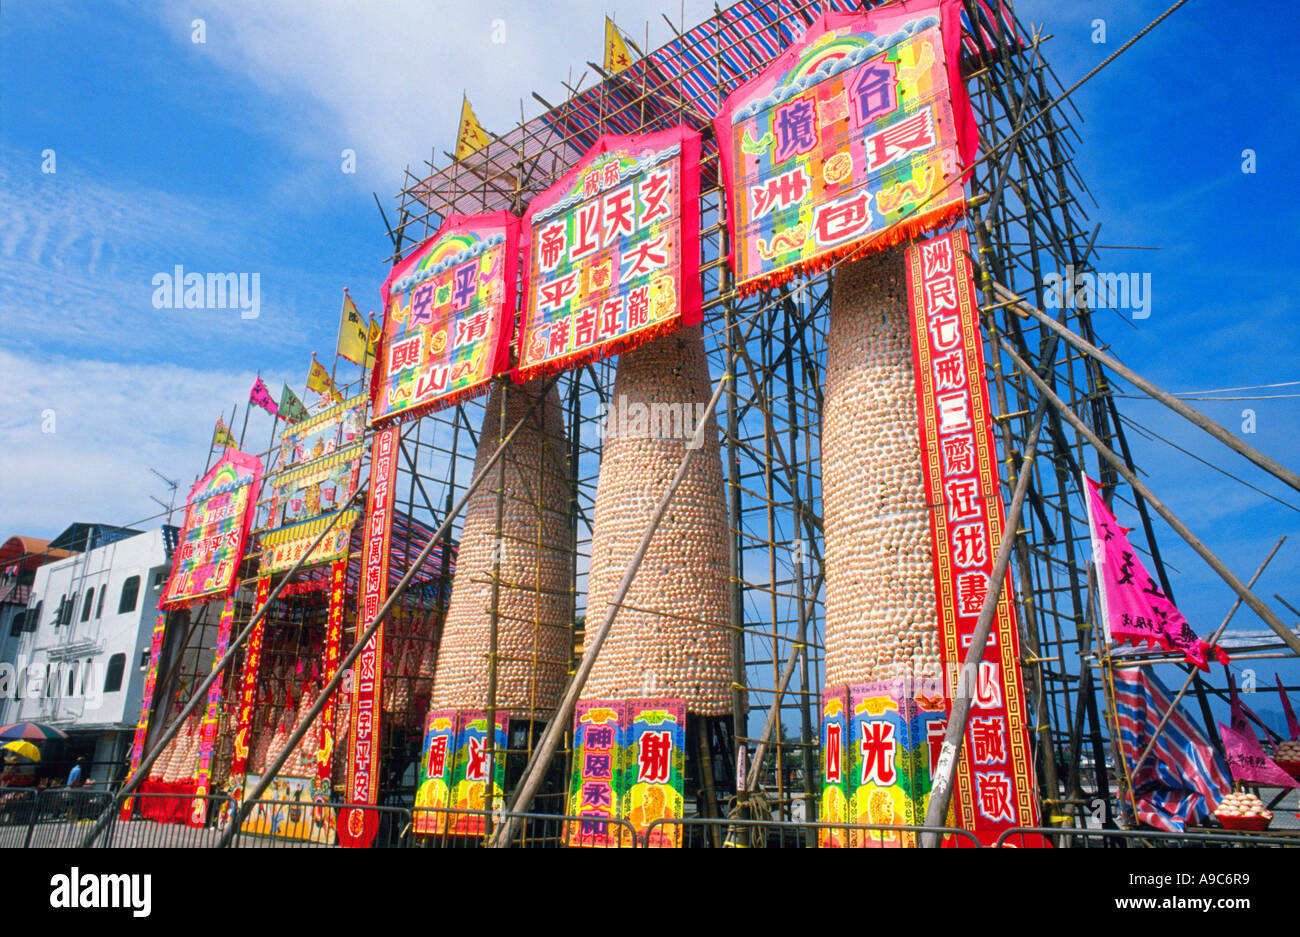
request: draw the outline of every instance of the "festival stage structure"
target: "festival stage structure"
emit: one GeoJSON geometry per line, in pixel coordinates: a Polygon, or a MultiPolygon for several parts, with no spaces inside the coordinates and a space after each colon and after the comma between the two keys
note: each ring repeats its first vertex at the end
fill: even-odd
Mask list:
{"type": "MultiPolygon", "coordinates": [[[[300,628],[281,664],[249,668],[257,643],[238,651],[219,694],[226,720],[261,727],[246,767],[237,741],[226,774],[248,786],[305,737],[322,688],[339,687],[330,783],[340,807],[337,834],[344,845],[374,845],[384,805],[413,808],[416,841],[575,846],[759,845],[750,827],[681,824],[687,818],[824,821],[858,828],[800,827],[798,846],[914,845],[931,834],[879,827],[953,824],[987,845],[1009,829],[1083,823],[1098,799],[1116,822],[1141,814],[1137,780],[1105,764],[1126,764],[1116,717],[1144,691],[1119,687],[1105,602],[1124,582],[1096,583],[1092,521],[1131,503],[1134,547],[1150,556],[1162,622],[1176,615],[1151,516],[1157,513],[1216,570],[1293,653],[1300,642],[1136,477],[1116,394],[1132,388],[1153,395],[1294,488],[1300,479],[1106,356],[1085,298],[1047,315],[1049,276],[1090,272],[1102,247],[1081,203],[1088,190],[1073,165],[1076,113],[1039,40],[1006,2],[741,1],[692,26],[667,20],[675,39],[617,69],[595,65],[539,115],[408,171],[397,200],[377,366],[342,392],[368,399],[368,480],[334,496],[334,514],[353,511],[339,638],[300,628]],[[319,662],[320,680],[295,692],[296,668],[319,662]],[[511,816],[529,810],[572,819],[553,827],[511,816]],[[249,686],[265,715],[240,714],[249,686]]],[[[247,559],[231,615],[204,647],[219,646],[265,603],[270,580],[247,559]]],[[[1215,738],[1208,685],[1193,667],[1186,678],[1203,731],[1215,738]]],[[[1207,648],[1151,626],[1150,639],[1202,662],[1207,648]]],[[[345,570],[339,555],[307,580],[345,570]]]]}

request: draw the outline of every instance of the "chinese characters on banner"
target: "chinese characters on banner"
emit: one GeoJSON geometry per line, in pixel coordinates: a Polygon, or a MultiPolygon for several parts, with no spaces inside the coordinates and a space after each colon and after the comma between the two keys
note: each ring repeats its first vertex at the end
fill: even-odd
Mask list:
{"type": "Polygon", "coordinates": [[[737,289],[742,295],[783,283],[797,274],[815,272],[859,248],[877,251],[938,227],[962,213],[964,204],[961,167],[969,163],[978,145],[974,119],[959,69],[960,4],[954,0],[894,5],[861,14],[825,14],[758,76],[731,93],[714,121],[727,193],[728,219],[737,289]]]}
{"type": "MultiPolygon", "coordinates": [[[[133,775],[143,759],[145,742],[147,734],[164,634],[165,630],[166,616],[164,612],[159,612],[152,634],[149,665],[143,689],[141,711],[134,731],[131,752],[130,768],[128,778],[133,775]]],[[[125,821],[130,819],[133,802],[133,798],[128,797],[122,804],[120,819],[125,821]]]]}
{"type": "Polygon", "coordinates": [[[446,407],[486,390],[490,379],[508,368],[509,343],[514,324],[518,257],[519,219],[505,211],[471,216],[450,215],[437,233],[393,267],[381,291],[385,313],[377,363],[371,380],[372,422],[378,426],[393,418],[409,418],[446,407]]]}
{"type": "Polygon", "coordinates": [[[635,699],[623,701],[579,701],[575,714],[574,762],[570,785],[568,814],[585,819],[566,822],[566,844],[581,847],[617,847],[630,835],[637,835],[639,844],[664,848],[681,846],[681,826],[675,823],[657,823],[681,818],[684,807],[685,738],[686,711],[684,701],[675,699],[635,699]],[[620,818],[632,827],[632,834],[624,827],[600,821],[620,818]]]}
{"type": "MultiPolygon", "coordinates": [[[[398,427],[394,426],[376,433],[372,444],[369,497],[364,523],[360,607],[357,622],[358,636],[370,627],[387,593],[388,562],[397,456],[400,443],[398,427]]],[[[356,804],[376,804],[378,786],[380,713],[384,627],[380,624],[353,665],[353,689],[345,802],[356,804]]],[[[347,818],[339,827],[340,842],[343,846],[368,848],[376,832],[379,818],[375,811],[346,807],[342,812],[347,818]]]]}
{"type": "Polygon", "coordinates": [[[622,789],[622,816],[631,826],[641,846],[668,848],[681,846],[682,827],[677,822],[654,825],[657,820],[682,818],[684,810],[685,736],[686,713],[684,701],[669,699],[633,699],[626,703],[627,725],[624,774],[622,789]]]}
{"type": "Polygon", "coordinates": [[[682,326],[697,325],[701,317],[699,270],[699,134],[682,126],[643,136],[606,136],[597,141],[572,170],[533,201],[523,221],[523,247],[527,258],[515,380],[519,382],[629,349],[682,326]]]}
{"type": "MultiPolygon", "coordinates": [[[[930,512],[941,657],[947,675],[954,675],[961,667],[989,585],[996,550],[1003,533],[1004,516],[996,464],[982,343],[965,231],[957,231],[907,248],[910,329],[915,373],[922,469],[930,512]]],[[[977,686],[957,690],[974,694],[973,706],[956,780],[956,822],[989,844],[1006,827],[1036,825],[1035,781],[1028,749],[1024,695],[1019,663],[1019,637],[1012,603],[1013,593],[1009,572],[1000,594],[995,621],[979,667],[977,686]]]]}
{"type": "MultiPolygon", "coordinates": [[[[496,711],[494,741],[489,745],[487,713],[479,710],[463,710],[458,713],[455,742],[455,755],[450,782],[451,808],[464,811],[487,811],[487,783],[493,784],[492,797],[493,810],[504,809],[504,779],[505,759],[499,755],[492,757],[490,751],[501,753],[507,748],[508,712],[496,711]]],[[[482,814],[465,813],[451,815],[448,832],[452,835],[469,836],[485,836],[487,831],[486,817],[482,814]]]]}
{"type": "Polygon", "coordinates": [[[159,607],[166,609],[176,609],[201,601],[223,599],[234,589],[236,571],[243,556],[246,537],[252,524],[262,467],[260,458],[228,448],[208,473],[194,485],[187,500],[185,523],[178,542],[171,572],[159,607]]]}
{"type": "MultiPolygon", "coordinates": [[[[848,774],[849,821],[856,824],[891,825],[923,825],[932,778],[947,722],[947,712],[941,695],[912,697],[907,690],[910,681],[894,680],[851,685],[848,692],[850,708],[848,774]]],[[[856,829],[848,831],[851,846],[914,847],[916,843],[915,833],[856,829]]]]}
{"type": "Polygon", "coordinates": [[[599,821],[620,818],[621,758],[625,742],[624,727],[624,704],[620,701],[580,701],[575,709],[574,754],[567,814],[587,819],[567,822],[565,840],[568,846],[601,847],[617,847],[621,838],[620,827],[599,821]]]}
{"type": "MultiPolygon", "coordinates": [[[[247,641],[237,710],[233,757],[224,793],[236,802],[242,803],[252,730],[252,721],[256,702],[254,698],[258,682],[261,652],[265,628],[265,617],[254,628],[247,641]]],[[[255,603],[253,609],[254,616],[266,606],[270,590],[270,576],[262,575],[257,579],[255,603]]],[[[229,801],[222,808],[222,825],[231,819],[229,801]]]]}
{"type": "MultiPolygon", "coordinates": [[[[347,556],[334,560],[331,567],[330,582],[330,594],[327,621],[323,683],[327,684],[335,677],[339,657],[346,590],[347,556]]],[[[331,801],[331,777],[332,761],[336,740],[334,736],[335,714],[338,691],[328,697],[320,715],[317,733],[316,775],[313,787],[313,802],[331,801]]]]}
{"type": "Polygon", "coordinates": [[[423,835],[444,833],[449,825],[450,814],[441,812],[450,806],[457,728],[459,713],[455,710],[431,710],[426,714],[419,776],[412,820],[414,833],[423,835]]]}
{"type": "Polygon", "coordinates": [[[259,535],[262,552],[260,570],[262,574],[287,571],[305,554],[325,527],[331,530],[304,562],[305,567],[334,560],[346,553],[351,529],[362,512],[352,507],[335,522],[341,506],[348,503],[356,490],[365,447],[362,441],[365,401],[361,396],[333,406],[283,431],[276,473],[272,478],[273,497],[268,524],[272,528],[259,535]]]}
{"type": "MultiPolygon", "coordinates": [[[[845,687],[826,687],[821,700],[820,760],[821,791],[818,821],[824,824],[848,823],[847,771],[848,763],[845,752],[848,739],[847,692],[845,687]]],[[[839,848],[847,846],[847,831],[843,829],[818,828],[818,844],[820,848],[839,848]]]]}
{"type": "MultiPolygon", "coordinates": [[[[1106,506],[1096,483],[1084,475],[1083,480],[1087,506],[1095,567],[1098,572],[1098,589],[1107,639],[1152,647],[1158,644],[1166,650],[1182,654],[1201,670],[1208,670],[1211,648],[1198,637],[1184,617],[1146,569],[1127,537],[1129,530],[1119,525],[1117,519],[1106,506]]],[[[1226,666],[1230,657],[1218,646],[1211,649],[1216,659],[1226,666]]]]}
{"type": "MultiPolygon", "coordinates": [[[[209,785],[216,736],[220,719],[220,702],[224,671],[217,676],[208,690],[201,729],[199,759],[196,775],[195,797],[187,823],[191,826],[201,828],[206,824],[208,800],[204,799],[210,792],[209,785]]],[[[234,596],[227,598],[220,617],[214,656],[214,667],[225,655],[228,649],[234,612],[234,596]]]]}

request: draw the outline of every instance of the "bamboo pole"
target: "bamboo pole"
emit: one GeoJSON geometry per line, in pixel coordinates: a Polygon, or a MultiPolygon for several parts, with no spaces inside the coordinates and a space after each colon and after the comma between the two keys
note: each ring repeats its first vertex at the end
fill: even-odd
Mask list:
{"type": "MultiPolygon", "coordinates": [[[[660,499],[626,571],[561,700],[528,764],[511,806],[511,813],[527,812],[542,782],[550,762],[556,751],[578,698],[593,668],[600,650],[611,629],[618,610],[628,591],[671,500],[679,487],[696,452],[703,448],[703,440],[709,418],[714,412],[732,375],[728,373],[722,376],[697,424],[691,443],[687,446],[681,462],[665,493],[660,499]]],[[[517,818],[512,816],[505,819],[488,845],[495,848],[503,848],[509,845],[518,828],[517,818]]]]}
{"type": "Polygon", "coordinates": [[[1124,462],[1100,440],[1020,357],[1006,341],[1002,339],[1001,346],[1010,358],[1035,385],[1039,391],[1095,450],[1145,499],[1170,526],[1242,599],[1293,651],[1300,655],[1300,637],[1285,626],[1274,612],[1255,596],[1189,528],[1162,502],[1150,490],[1124,462]]]}
{"type": "MultiPolygon", "coordinates": [[[[1173,699],[1167,712],[1163,715],[1147,745],[1134,763],[1132,773],[1136,775],[1151,752],[1162,730],[1175,711],[1178,704],[1192,684],[1198,672],[1194,669],[1187,677],[1183,685],[1173,699]]],[[[1243,602],[1239,595],[1219,627],[1206,643],[1211,647],[1215,646],[1237,610],[1243,602]]],[[[1278,541],[1247,584],[1248,589],[1253,587],[1287,538],[1284,534],[1278,541]]]]}
{"type": "Polygon", "coordinates": [[[549,390],[556,378],[552,378],[543,391],[501,442],[437,530],[431,537],[384,602],[365,631],[357,636],[354,646],[337,666],[335,674],[322,690],[275,760],[261,776],[256,786],[240,806],[218,842],[218,847],[227,846],[255,803],[270,785],[342,681],[344,675],[352,666],[421,567],[451,529],[451,525],[500,459],[511,441],[549,390]]]}
{"type": "Polygon", "coordinates": [[[1029,314],[1078,349],[1084,352],[1170,409],[1182,416],[1255,464],[1300,492],[1300,475],[1255,449],[1211,419],[1139,375],[1044,313],[1007,288],[995,283],[993,288],[1004,300],[1014,303],[1016,308],[1029,314]]]}

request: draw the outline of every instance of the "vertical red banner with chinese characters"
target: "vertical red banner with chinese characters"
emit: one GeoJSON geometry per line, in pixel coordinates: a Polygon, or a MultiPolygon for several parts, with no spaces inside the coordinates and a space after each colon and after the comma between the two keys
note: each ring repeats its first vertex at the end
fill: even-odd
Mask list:
{"type": "MultiPolygon", "coordinates": [[[[218,675],[208,690],[200,737],[199,762],[197,769],[195,795],[188,821],[189,826],[201,828],[205,825],[207,816],[207,803],[206,796],[210,793],[209,784],[216,737],[220,718],[220,703],[224,672],[218,675]]],[[[214,669],[225,655],[228,649],[234,613],[234,595],[226,598],[220,618],[214,656],[214,669]]]]}
{"type": "MultiPolygon", "coordinates": [[[[160,611],[152,634],[149,667],[144,685],[140,715],[133,736],[129,777],[134,774],[143,758],[157,676],[158,665],[165,631],[166,613],[160,611]]],[[[133,803],[133,798],[128,798],[122,803],[121,820],[129,820],[133,803]]]]}
{"type": "MultiPolygon", "coordinates": [[[[339,658],[346,586],[347,556],[333,562],[331,569],[331,586],[327,622],[324,671],[322,679],[326,685],[335,675],[339,658]]],[[[334,736],[334,726],[337,692],[328,697],[319,719],[317,732],[318,737],[315,793],[328,795],[331,778],[332,757],[336,740],[334,736]]]]}
{"type": "Polygon", "coordinates": [[[527,261],[518,338],[519,360],[513,376],[520,382],[624,351],[681,327],[699,323],[701,316],[699,217],[699,134],[682,125],[661,132],[637,136],[606,136],[597,141],[572,170],[532,201],[523,222],[523,248],[527,261]]]}
{"type": "MultiPolygon", "coordinates": [[[[244,665],[240,688],[232,762],[225,790],[226,794],[237,801],[242,801],[251,738],[253,713],[256,703],[255,697],[259,674],[261,651],[265,628],[264,618],[256,626],[250,635],[246,646],[244,665]]],[[[254,616],[266,606],[270,590],[270,575],[261,575],[257,580],[255,604],[253,610],[254,616]]],[[[229,807],[223,808],[222,824],[230,818],[229,807]]]]}
{"type": "MultiPolygon", "coordinates": [[[[916,386],[922,468],[930,511],[941,656],[948,685],[952,687],[968,648],[989,584],[998,543],[1003,535],[1004,520],[985,373],[983,346],[966,232],[960,230],[910,246],[907,251],[909,310],[916,386]]],[[[990,845],[1004,828],[1038,824],[1035,778],[1029,750],[1013,588],[1009,572],[1002,588],[994,624],[979,667],[977,686],[957,690],[974,694],[974,702],[956,779],[956,822],[990,845]]]]}
{"type": "MultiPolygon", "coordinates": [[[[392,522],[393,488],[399,444],[399,429],[395,426],[377,433],[372,443],[369,496],[364,524],[360,605],[357,626],[358,638],[374,620],[387,593],[389,544],[392,522]]],[[[349,804],[372,805],[377,802],[380,747],[380,706],[382,687],[383,628],[382,623],[365,645],[353,668],[353,695],[348,756],[346,800],[349,804]]],[[[373,840],[379,819],[375,811],[345,807],[339,829],[341,846],[367,849],[373,840]]]]}

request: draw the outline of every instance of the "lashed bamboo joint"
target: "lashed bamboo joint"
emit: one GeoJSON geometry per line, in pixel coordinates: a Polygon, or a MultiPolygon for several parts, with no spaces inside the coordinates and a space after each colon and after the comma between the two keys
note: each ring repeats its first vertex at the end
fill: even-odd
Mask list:
{"type": "MultiPolygon", "coordinates": [[[[545,717],[553,710],[566,678],[571,648],[570,588],[573,544],[567,512],[570,495],[570,472],[565,451],[563,417],[557,391],[553,387],[516,435],[502,457],[505,468],[504,489],[495,468],[467,504],[449,608],[433,675],[423,665],[421,677],[434,677],[430,708],[486,708],[489,702],[490,629],[497,517],[497,491],[503,490],[497,606],[498,649],[496,707],[517,716],[532,713],[545,717]]],[[[502,390],[497,387],[488,399],[474,471],[478,475],[499,443],[502,390]]],[[[506,390],[505,425],[508,431],[527,412],[543,383],[538,381],[506,390]]]]}
{"type": "Polygon", "coordinates": [[[822,446],[826,579],[826,683],[831,686],[903,676],[925,679],[941,673],[929,519],[921,470],[914,377],[907,313],[908,308],[903,251],[896,249],[841,266],[834,279],[829,327],[822,446]]]}
{"type": "MultiPolygon", "coordinates": [[[[617,699],[651,695],[684,699],[690,712],[714,716],[730,710],[731,636],[727,628],[730,606],[726,533],[727,525],[717,424],[711,416],[704,429],[703,441],[652,540],[582,693],[584,699],[617,699]]],[[[589,623],[602,619],[659,501],[681,462],[695,429],[694,421],[713,392],[700,328],[691,326],[621,355],[615,380],[613,403],[606,415],[606,431],[595,504],[587,612],[589,623]]]]}

